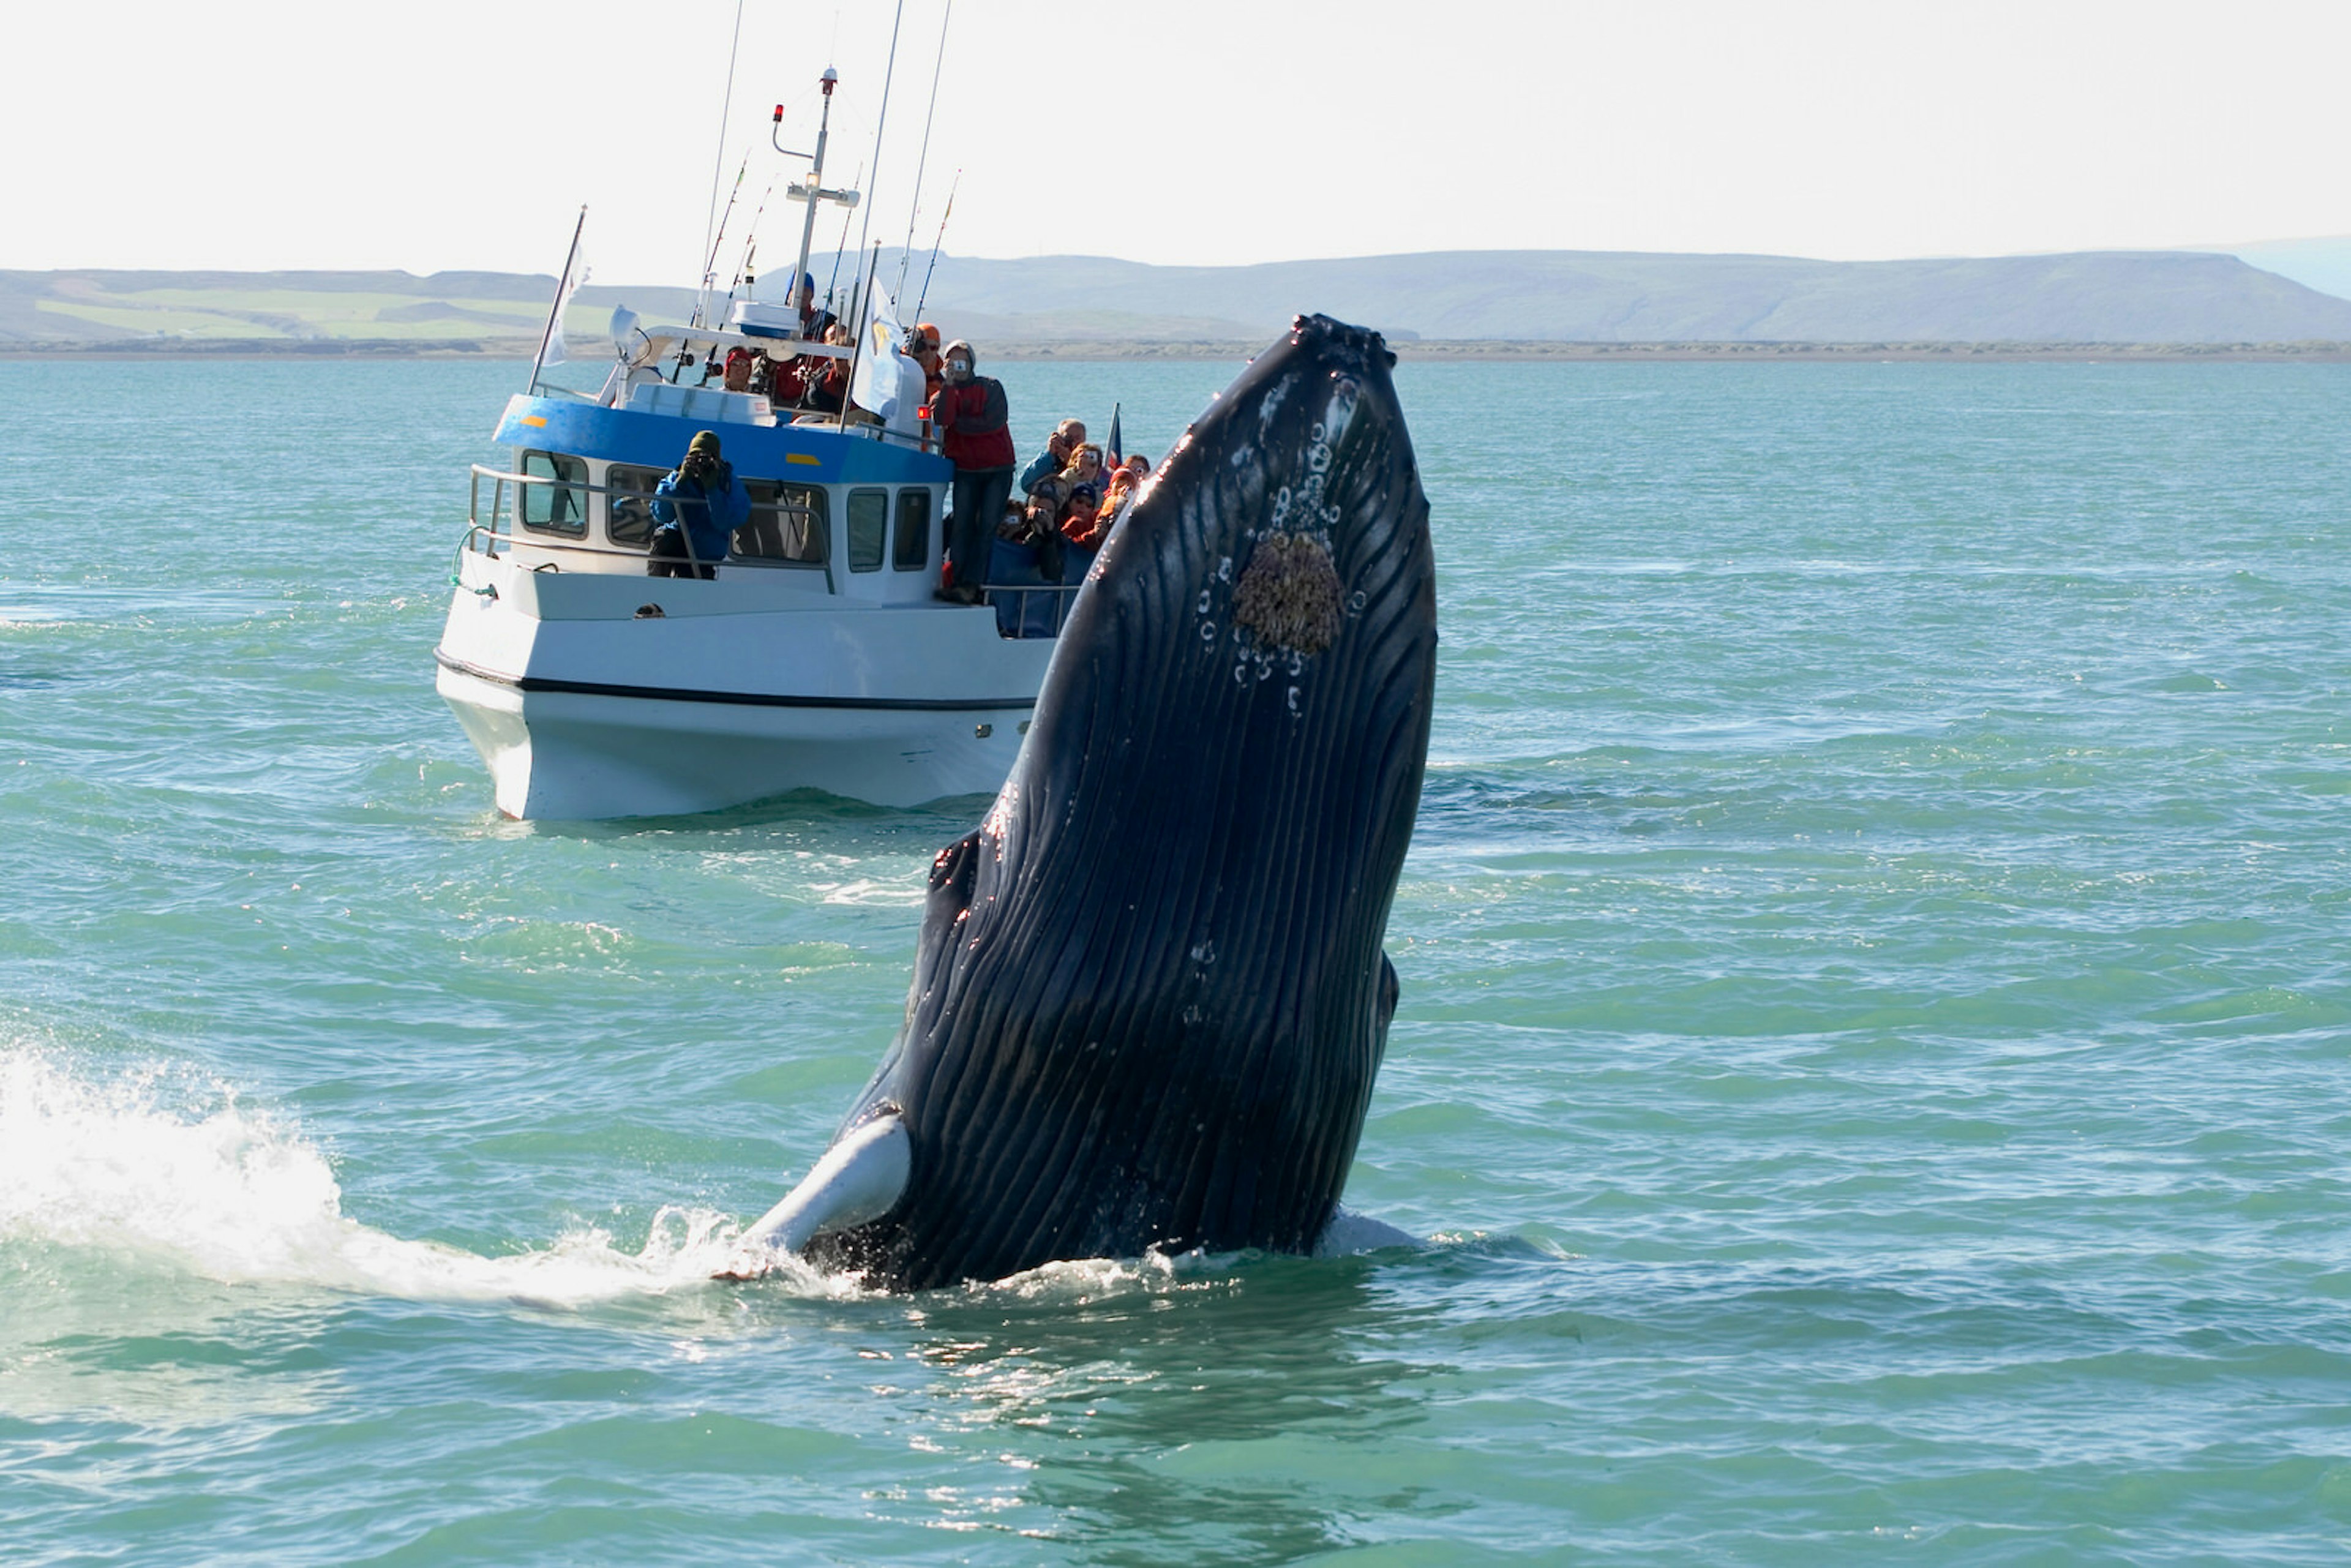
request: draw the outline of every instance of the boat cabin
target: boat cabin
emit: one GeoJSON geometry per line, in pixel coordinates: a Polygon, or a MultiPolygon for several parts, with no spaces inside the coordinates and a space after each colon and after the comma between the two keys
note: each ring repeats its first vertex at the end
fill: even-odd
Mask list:
{"type": "MultiPolygon", "coordinates": [[[[733,536],[721,576],[758,576],[771,592],[872,603],[928,603],[941,574],[944,517],[952,467],[913,423],[844,423],[836,415],[778,416],[763,396],[670,383],[653,368],[687,343],[708,353],[747,340],[732,332],[663,328],[649,335],[633,363],[618,364],[601,394],[592,398],[553,391],[511,398],[493,438],[513,451],[507,469],[474,468],[470,543],[539,570],[645,575],[655,486],[675,467],[697,430],[711,429],[752,500],[751,519],[733,536]]],[[[794,350],[827,351],[830,345],[794,343],[794,350]]]]}

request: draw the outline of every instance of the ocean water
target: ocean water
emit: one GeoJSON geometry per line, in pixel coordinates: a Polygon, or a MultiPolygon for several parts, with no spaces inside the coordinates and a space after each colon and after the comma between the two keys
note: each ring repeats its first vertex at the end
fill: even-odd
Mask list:
{"type": "MultiPolygon", "coordinates": [[[[727,1235],[807,1167],[888,1039],[903,1004],[924,867],[985,803],[893,811],[799,797],[692,820],[511,824],[431,683],[470,462],[520,372],[507,363],[0,362],[0,1557],[13,1563],[1661,1563],[2341,1562],[2351,1550],[2351,367],[2241,364],[1405,365],[1399,372],[1434,506],[1443,643],[1431,771],[1388,939],[1404,993],[1347,1202],[1425,1240],[1347,1259],[1113,1259],[906,1299],[812,1275],[714,1284],[727,1235]]],[[[1232,365],[1001,366],[1027,445],[1062,413],[1108,413],[1156,456],[1232,365]]]]}

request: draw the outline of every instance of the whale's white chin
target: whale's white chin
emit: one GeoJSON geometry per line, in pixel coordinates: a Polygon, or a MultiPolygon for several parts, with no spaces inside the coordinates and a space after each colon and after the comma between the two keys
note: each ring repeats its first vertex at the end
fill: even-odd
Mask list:
{"type": "Polygon", "coordinates": [[[820,1232],[853,1228],[886,1215],[902,1197],[911,1175],[911,1141],[899,1116],[887,1114],[867,1123],[835,1143],[784,1198],[746,1231],[726,1275],[746,1276],[765,1272],[778,1251],[798,1253],[820,1232]]]}

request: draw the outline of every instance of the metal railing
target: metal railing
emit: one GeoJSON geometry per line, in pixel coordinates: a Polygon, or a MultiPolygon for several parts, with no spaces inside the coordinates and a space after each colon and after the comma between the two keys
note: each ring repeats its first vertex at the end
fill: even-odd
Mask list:
{"type": "MultiPolygon", "coordinates": [[[[468,526],[459,543],[451,582],[462,582],[462,557],[469,550],[493,559],[520,545],[535,549],[645,561],[651,559],[647,549],[585,540],[587,512],[580,513],[583,537],[579,542],[548,538],[525,521],[531,537],[519,537],[512,531],[523,486],[554,486],[571,496],[617,497],[651,502],[652,492],[630,486],[617,486],[499,469],[475,463],[469,466],[468,526]],[[493,483],[489,521],[482,521],[480,488],[485,479],[493,483]],[[516,487],[510,503],[507,486],[516,487]]],[[[996,611],[999,596],[1010,597],[1013,638],[1058,637],[1081,583],[982,583],[982,603],[996,611]],[[1050,622],[1045,630],[1031,630],[1030,601],[1040,595],[1050,603],[1050,622]]],[[[811,563],[775,558],[728,556],[709,565],[823,569],[829,593],[836,591],[829,538],[823,561],[811,563]]],[[[686,537],[686,566],[702,565],[686,537]]],[[[494,589],[475,591],[493,595],[494,589]]]]}
{"type": "MultiPolygon", "coordinates": [[[[580,539],[574,541],[534,537],[527,539],[514,533],[522,488],[530,486],[551,486],[569,496],[619,496],[650,501],[650,493],[631,487],[590,485],[585,482],[492,468],[479,464],[470,465],[466,548],[482,541],[477,553],[496,556],[501,543],[509,549],[519,542],[551,550],[643,559],[646,551],[631,547],[588,541],[589,521],[584,508],[580,513],[580,539]],[[494,482],[489,522],[482,522],[480,489],[485,479],[494,482]],[[507,490],[509,484],[516,488],[511,503],[507,490]]],[[[520,522],[535,535],[542,531],[528,522],[520,522]]]]}
{"type": "MultiPolygon", "coordinates": [[[[893,430],[870,411],[855,404],[844,388],[842,408],[828,410],[799,403],[780,403],[768,395],[769,412],[778,426],[826,429],[926,454],[942,453],[945,431],[923,418],[913,431],[893,430]]],[[[852,349],[809,340],[747,338],[724,332],[689,331],[682,340],[656,337],[657,341],[677,341],[689,348],[695,342],[741,344],[758,348],[776,364],[787,363],[793,358],[851,359],[852,349]]],[[[629,377],[638,369],[650,369],[668,385],[686,386],[678,377],[685,366],[674,364],[669,377],[660,377],[659,363],[669,356],[665,352],[632,364],[622,373],[617,390],[608,383],[604,394],[567,392],[600,403],[609,395],[616,400],[611,406],[626,407],[635,383],[629,377]]],[[[692,390],[709,390],[716,369],[705,356],[702,379],[692,390]]]]}
{"type": "Polygon", "coordinates": [[[818,409],[792,408],[778,405],[774,408],[778,426],[832,430],[838,434],[868,439],[927,454],[935,454],[941,451],[942,439],[936,428],[925,420],[913,433],[893,430],[875,419],[841,421],[839,413],[818,409]]]}
{"type": "MultiPolygon", "coordinates": [[[[586,507],[578,512],[581,535],[577,540],[546,537],[552,530],[518,519],[528,537],[515,533],[523,486],[551,486],[569,497],[616,497],[651,504],[654,493],[632,486],[603,485],[492,468],[475,463],[469,467],[468,528],[457,549],[460,561],[466,549],[494,559],[521,544],[535,549],[643,561],[652,559],[648,549],[587,539],[590,525],[586,507]],[[488,522],[482,521],[480,488],[485,479],[493,482],[488,522]],[[511,500],[507,486],[516,487],[511,500]]],[[[832,570],[829,520],[822,559],[812,561],[779,557],[728,555],[706,563],[695,554],[689,533],[679,530],[687,553],[683,563],[690,568],[728,566],[824,571],[828,593],[838,591],[832,570]]]]}
{"type": "Polygon", "coordinates": [[[993,609],[998,607],[998,595],[1009,596],[1013,602],[1011,637],[1023,640],[1034,637],[1059,638],[1074,596],[1083,582],[1072,584],[982,583],[982,601],[993,609]],[[1050,629],[1030,631],[1029,605],[1031,596],[1046,596],[1050,601],[1050,629]]]}

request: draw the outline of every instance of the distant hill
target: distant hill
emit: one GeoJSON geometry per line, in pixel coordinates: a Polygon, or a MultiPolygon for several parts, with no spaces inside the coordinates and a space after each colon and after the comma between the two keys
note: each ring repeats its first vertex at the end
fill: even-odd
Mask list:
{"type": "MultiPolygon", "coordinates": [[[[88,270],[58,272],[0,271],[0,346],[37,344],[116,346],[301,343],[340,340],[433,345],[458,341],[506,344],[538,339],[557,282],[553,276],[465,271],[418,276],[394,271],[253,272],[88,270]]],[[[613,288],[590,285],[579,291],[566,328],[599,340],[614,302],[623,299],[649,319],[690,313],[695,295],[691,289],[656,287],[613,288]]]]}
{"type": "Polygon", "coordinates": [[[2232,254],[2254,266],[2326,294],[2351,299],[2351,235],[2264,241],[2247,245],[2203,247],[2232,254]]]}
{"type": "MultiPolygon", "coordinates": [[[[1773,256],[1523,251],[1437,253],[1217,267],[1167,267],[1096,257],[940,258],[924,313],[952,333],[998,343],[1254,341],[1280,330],[1298,310],[1320,310],[1378,327],[1396,339],[1596,343],[2233,343],[2351,341],[2351,304],[2225,255],[2187,252],[2079,253],[2043,256],[1844,263],[1773,256]]],[[[538,338],[553,277],[496,273],[0,272],[0,344],[115,346],[351,342],[510,344],[538,338]]],[[[694,298],[686,288],[595,285],[582,290],[566,322],[576,338],[598,340],[613,303],[624,302],[650,321],[683,319],[694,298]]],[[[883,253],[883,276],[895,277],[898,256],[883,253]]]]}
{"type": "Polygon", "coordinates": [[[929,314],[976,313],[1005,323],[1008,337],[1050,337],[1057,320],[1092,311],[1232,321],[1249,338],[1278,329],[1300,308],[1318,309],[1418,338],[1617,342],[1854,341],[2225,342],[2351,340],[2351,300],[2331,298],[2226,256],[2183,253],[2090,253],[2007,258],[1841,263],[1764,256],[1552,252],[1458,252],[1209,268],[1165,267],[1079,256],[941,262],[929,314]]]}

